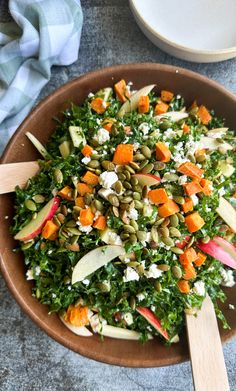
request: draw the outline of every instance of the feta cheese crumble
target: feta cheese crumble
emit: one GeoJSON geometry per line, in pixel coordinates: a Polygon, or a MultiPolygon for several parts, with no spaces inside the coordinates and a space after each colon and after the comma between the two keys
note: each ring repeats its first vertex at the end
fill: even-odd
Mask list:
{"type": "Polygon", "coordinates": [[[133,318],[132,314],[128,312],[129,313],[125,313],[123,316],[123,318],[127,325],[129,326],[133,324],[133,318]]]}
{"type": "Polygon", "coordinates": [[[108,189],[110,189],[113,184],[118,181],[118,177],[116,173],[111,171],[112,172],[106,171],[99,176],[99,182],[103,188],[108,189]]]}
{"type": "Polygon", "coordinates": [[[205,285],[203,281],[198,281],[194,283],[193,291],[199,296],[204,296],[205,294],[205,285]]]}
{"type": "Polygon", "coordinates": [[[92,225],[83,226],[80,221],[81,220],[77,220],[76,224],[79,226],[79,230],[82,232],[88,233],[87,234],[91,232],[93,228],[92,225]]]}
{"type": "Polygon", "coordinates": [[[196,206],[199,202],[199,201],[198,197],[194,194],[190,196],[190,197],[192,201],[194,206],[196,206]]]}
{"type": "Polygon", "coordinates": [[[136,296],[139,302],[140,301],[141,301],[145,299],[145,294],[143,293],[138,293],[136,296]]]}
{"type": "Polygon", "coordinates": [[[154,279],[158,278],[162,275],[162,271],[159,269],[158,269],[156,264],[152,264],[149,268],[148,270],[144,271],[144,275],[148,278],[154,278],[154,279]]]}
{"type": "Polygon", "coordinates": [[[131,208],[128,212],[127,214],[130,219],[134,220],[138,220],[138,212],[135,208],[131,208]]]}
{"type": "Polygon", "coordinates": [[[81,159],[81,162],[86,165],[87,164],[91,161],[91,159],[88,155],[88,157],[85,157],[81,159]]]}
{"type": "Polygon", "coordinates": [[[138,129],[145,135],[147,135],[150,129],[149,125],[147,124],[149,123],[144,123],[146,122],[140,124],[138,129]]]}
{"type": "Polygon", "coordinates": [[[109,231],[108,236],[107,244],[116,245],[122,245],[122,241],[119,235],[115,232],[110,232],[109,231]]]}
{"type": "Polygon", "coordinates": [[[110,135],[108,131],[106,129],[102,128],[100,128],[97,133],[93,138],[94,140],[98,142],[99,145],[103,145],[104,143],[110,139],[110,135]]]}
{"type": "Polygon", "coordinates": [[[227,287],[233,287],[235,285],[234,274],[233,276],[233,271],[229,269],[221,269],[220,273],[221,273],[222,278],[221,285],[227,287]]]}
{"type": "Polygon", "coordinates": [[[32,269],[28,269],[26,273],[26,279],[29,280],[34,280],[33,272],[32,269]]]}
{"type": "Polygon", "coordinates": [[[81,281],[83,282],[82,283],[87,286],[89,285],[90,281],[91,280],[85,279],[81,281]]]}
{"type": "Polygon", "coordinates": [[[137,280],[138,282],[139,278],[139,274],[132,268],[128,266],[124,272],[123,281],[123,282],[127,282],[137,280]]]}

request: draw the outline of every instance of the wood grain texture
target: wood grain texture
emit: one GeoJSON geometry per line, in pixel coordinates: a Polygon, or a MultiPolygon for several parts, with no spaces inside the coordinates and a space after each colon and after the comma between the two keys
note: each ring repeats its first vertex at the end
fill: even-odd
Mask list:
{"type": "Polygon", "coordinates": [[[17,186],[23,187],[26,183],[29,178],[33,176],[38,172],[39,168],[38,164],[35,160],[30,162],[13,163],[5,164],[0,164],[0,194],[4,194],[16,191],[15,188],[17,186]]]}
{"type": "Polygon", "coordinates": [[[230,391],[223,353],[216,317],[212,302],[209,296],[207,296],[203,303],[201,311],[198,312],[197,317],[190,315],[186,315],[187,331],[192,369],[195,391],[230,391]]]}

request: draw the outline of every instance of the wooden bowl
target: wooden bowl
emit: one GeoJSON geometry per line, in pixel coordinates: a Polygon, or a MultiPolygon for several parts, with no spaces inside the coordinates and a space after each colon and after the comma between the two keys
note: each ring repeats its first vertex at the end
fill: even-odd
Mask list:
{"type": "MultiPolygon", "coordinates": [[[[148,84],[156,83],[158,90],[166,89],[182,95],[189,105],[195,98],[200,103],[207,105],[210,109],[214,109],[218,116],[226,118],[227,126],[236,128],[236,97],[220,85],[202,76],[184,69],[169,66],[149,63],[151,64],[134,64],[115,66],[90,73],[73,80],[50,95],[35,108],[21,125],[8,145],[2,158],[2,163],[29,161],[39,158],[38,153],[25,136],[25,131],[32,131],[41,142],[46,143],[49,136],[54,130],[55,124],[52,118],[65,109],[69,101],[81,104],[89,92],[97,90],[105,86],[113,86],[115,82],[122,78],[128,81],[133,81],[135,90],[148,84]]],[[[155,367],[179,363],[189,358],[187,342],[185,334],[181,335],[180,343],[167,347],[156,338],[143,345],[138,342],[106,338],[103,342],[98,335],[88,338],[76,336],[67,329],[55,314],[49,316],[47,307],[41,304],[31,296],[31,283],[25,280],[25,268],[22,254],[11,252],[16,243],[8,231],[14,214],[13,204],[15,195],[2,195],[0,199],[1,222],[0,229],[1,266],[3,275],[10,290],[18,303],[28,316],[51,337],[66,347],[87,357],[111,364],[133,367],[155,367]],[[8,219],[3,218],[7,215],[8,219]]],[[[221,330],[221,338],[225,341],[236,334],[236,318],[234,312],[227,309],[229,303],[236,304],[236,286],[232,289],[226,289],[228,300],[222,307],[231,327],[231,330],[221,330]]]]}

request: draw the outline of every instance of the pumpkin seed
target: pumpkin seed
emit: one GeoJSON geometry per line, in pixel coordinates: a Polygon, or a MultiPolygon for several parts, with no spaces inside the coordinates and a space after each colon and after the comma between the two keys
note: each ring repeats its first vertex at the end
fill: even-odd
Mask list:
{"type": "MultiPolygon", "coordinates": [[[[77,243],[78,240],[80,235],[75,235],[71,238],[70,243],[73,244],[77,243]]],[[[81,235],[81,232],[80,233],[81,235]]]]}
{"type": "Polygon", "coordinates": [[[69,238],[69,237],[68,233],[64,230],[62,230],[60,234],[67,239],[69,238]]]}
{"type": "Polygon", "coordinates": [[[61,207],[61,211],[64,216],[67,216],[68,212],[68,210],[66,206],[67,205],[62,205],[61,207]]]}
{"type": "Polygon", "coordinates": [[[128,210],[129,208],[129,204],[127,203],[128,204],[122,203],[120,205],[120,209],[123,210],[128,210]]]}
{"type": "Polygon", "coordinates": [[[139,169],[139,165],[135,162],[130,162],[129,165],[131,167],[135,170],[138,171],[139,169]]]}
{"type": "Polygon", "coordinates": [[[183,250],[179,248],[174,246],[173,248],[172,246],[170,250],[174,253],[178,255],[182,254],[185,252],[183,250]]]}
{"type": "Polygon", "coordinates": [[[134,192],[133,195],[133,199],[136,200],[140,201],[141,200],[141,196],[140,193],[136,192],[134,192]]]}
{"type": "Polygon", "coordinates": [[[196,157],[196,161],[199,163],[201,163],[205,161],[206,159],[206,155],[200,155],[196,157]]]}
{"type": "Polygon", "coordinates": [[[151,157],[152,152],[151,151],[149,147],[145,145],[141,147],[141,153],[148,159],[152,158],[151,157]]]}
{"type": "Polygon", "coordinates": [[[197,309],[195,308],[187,308],[183,311],[188,315],[195,315],[197,313],[197,309]]]}
{"type": "Polygon", "coordinates": [[[208,235],[201,239],[202,242],[206,244],[207,243],[210,241],[210,237],[208,235]]]}
{"type": "Polygon", "coordinates": [[[138,161],[142,161],[145,160],[145,156],[144,155],[140,153],[136,153],[134,156],[133,161],[134,159],[134,162],[138,161]]]}
{"type": "Polygon", "coordinates": [[[118,177],[120,181],[122,181],[126,180],[126,175],[123,173],[118,173],[118,177]]]}
{"type": "Polygon", "coordinates": [[[65,216],[61,213],[58,213],[56,216],[61,224],[63,224],[65,220],[65,216]]]}
{"type": "Polygon", "coordinates": [[[122,193],[123,189],[123,185],[122,185],[121,181],[117,181],[114,185],[114,189],[118,195],[119,194],[122,193]]]}
{"type": "Polygon", "coordinates": [[[142,209],[143,209],[143,203],[142,202],[138,200],[134,200],[135,208],[139,210],[142,209]]]}
{"type": "Polygon", "coordinates": [[[137,231],[136,233],[138,240],[142,242],[143,241],[145,241],[147,237],[147,233],[144,231],[137,231]]]}
{"type": "Polygon", "coordinates": [[[185,222],[185,218],[184,217],[181,213],[177,212],[176,214],[180,222],[185,222]]]}
{"type": "Polygon", "coordinates": [[[223,147],[224,146],[219,146],[218,150],[220,154],[224,155],[227,154],[227,148],[223,147]]]}
{"type": "Polygon", "coordinates": [[[99,161],[95,160],[91,160],[87,165],[89,167],[95,169],[100,167],[100,165],[99,161]]]}
{"type": "Polygon", "coordinates": [[[132,219],[131,221],[130,219],[130,225],[136,230],[134,231],[138,231],[139,227],[137,222],[136,221],[132,219]]]}
{"type": "Polygon", "coordinates": [[[136,267],[137,272],[141,275],[144,274],[144,270],[145,270],[143,265],[140,265],[136,267]]]}
{"type": "Polygon", "coordinates": [[[130,190],[131,188],[132,190],[132,186],[128,181],[124,181],[123,184],[125,188],[130,190]]]}
{"type": "Polygon", "coordinates": [[[75,220],[69,220],[68,222],[67,220],[66,227],[76,227],[76,224],[75,220]]]}
{"type": "Polygon", "coordinates": [[[138,185],[139,182],[137,177],[133,176],[131,178],[131,182],[132,186],[134,186],[138,185]]]}
{"type": "Polygon", "coordinates": [[[159,234],[164,238],[168,238],[169,236],[169,229],[166,227],[161,227],[159,230],[159,234]]]}
{"type": "Polygon", "coordinates": [[[196,159],[194,155],[195,154],[189,153],[188,152],[187,157],[192,163],[196,163],[196,159]]]}
{"type": "Polygon", "coordinates": [[[37,203],[43,203],[45,201],[45,197],[43,195],[39,194],[38,194],[33,197],[31,198],[37,203]]]}
{"type": "Polygon", "coordinates": [[[84,196],[84,200],[86,205],[90,205],[93,200],[93,195],[89,193],[86,193],[84,196]]]}
{"type": "Polygon", "coordinates": [[[159,226],[164,222],[165,218],[158,218],[158,220],[156,220],[155,225],[155,226],[159,226]]]}
{"type": "Polygon", "coordinates": [[[122,203],[127,204],[131,202],[132,202],[132,197],[128,196],[127,197],[123,197],[122,202],[122,203]]]}
{"type": "Polygon", "coordinates": [[[180,232],[177,228],[173,227],[170,227],[169,230],[170,236],[173,237],[181,237],[181,233],[180,232]]]}
{"type": "Polygon", "coordinates": [[[113,206],[112,207],[112,211],[115,217],[119,217],[119,211],[117,207],[113,206]]]}
{"type": "Polygon", "coordinates": [[[126,224],[123,226],[124,231],[130,233],[131,234],[135,234],[136,231],[135,230],[133,226],[126,224]]]}
{"type": "Polygon", "coordinates": [[[63,175],[61,170],[57,168],[58,169],[55,169],[53,174],[54,176],[55,181],[58,183],[62,183],[63,181],[63,175]]]}
{"type": "Polygon", "coordinates": [[[128,165],[127,166],[126,164],[125,169],[131,173],[131,174],[135,174],[135,170],[131,167],[128,165]]]}
{"type": "Polygon", "coordinates": [[[100,282],[102,283],[97,283],[97,287],[102,291],[100,292],[104,292],[105,293],[110,291],[111,287],[109,282],[100,282]]]}
{"type": "Polygon", "coordinates": [[[153,226],[151,229],[151,237],[154,242],[158,243],[159,239],[158,231],[157,231],[156,227],[153,226]]]}
{"type": "Polygon", "coordinates": [[[136,306],[136,300],[134,296],[131,296],[130,301],[130,306],[132,310],[135,310],[136,306]]]}
{"type": "Polygon", "coordinates": [[[102,167],[106,170],[107,170],[109,165],[111,162],[109,160],[105,160],[101,162],[102,167]]]}
{"type": "Polygon", "coordinates": [[[128,224],[130,223],[130,219],[128,218],[126,210],[122,210],[120,213],[120,216],[121,220],[125,223],[123,224],[128,224]]]}
{"type": "Polygon", "coordinates": [[[72,190],[72,198],[75,200],[77,197],[78,193],[77,188],[76,188],[72,190]]]}
{"type": "Polygon", "coordinates": [[[96,169],[95,172],[96,175],[100,175],[102,172],[102,170],[98,169],[96,169]]]}
{"type": "Polygon", "coordinates": [[[41,296],[41,293],[38,287],[36,290],[36,297],[38,300],[41,296]]]}
{"type": "Polygon", "coordinates": [[[154,249],[158,248],[158,243],[152,240],[151,240],[149,244],[152,249],[154,249]]]}
{"type": "Polygon", "coordinates": [[[148,166],[149,161],[147,160],[145,160],[141,162],[140,165],[139,171],[142,171],[147,164],[148,166]]]}
{"type": "Polygon", "coordinates": [[[73,212],[76,212],[74,213],[79,214],[82,209],[82,208],[78,206],[74,206],[73,208],[73,212]]]}
{"type": "Polygon", "coordinates": [[[139,262],[135,261],[131,261],[127,263],[127,266],[134,267],[138,266],[139,264],[139,262]]]}
{"type": "Polygon", "coordinates": [[[144,168],[143,168],[141,172],[146,174],[150,173],[153,169],[154,168],[154,164],[152,163],[147,164],[144,168]]]}
{"type": "Polygon", "coordinates": [[[195,240],[194,236],[192,236],[186,246],[186,248],[187,248],[191,247],[195,240]]]}
{"type": "Polygon", "coordinates": [[[124,168],[125,167],[121,165],[121,166],[116,167],[116,172],[118,173],[122,173],[124,168]]]}
{"type": "Polygon", "coordinates": [[[185,201],[184,197],[180,196],[173,196],[173,200],[178,204],[182,205],[186,202],[185,201]]]}
{"type": "Polygon", "coordinates": [[[112,172],[110,171],[115,171],[115,167],[114,163],[110,162],[108,165],[107,171],[112,172]]]}
{"type": "Polygon", "coordinates": [[[104,209],[103,205],[101,201],[95,199],[94,201],[94,205],[98,211],[102,211],[104,209]]]}
{"type": "Polygon", "coordinates": [[[170,226],[173,227],[177,227],[179,224],[179,220],[177,215],[175,214],[171,216],[170,217],[170,226]]]}
{"type": "Polygon", "coordinates": [[[121,239],[124,240],[128,239],[130,236],[130,234],[128,233],[122,232],[120,235],[121,239]]]}
{"type": "Polygon", "coordinates": [[[23,243],[21,246],[22,251],[23,250],[26,250],[30,248],[34,243],[34,241],[30,241],[30,242],[23,243]]]}
{"type": "Polygon", "coordinates": [[[167,129],[172,127],[172,126],[171,122],[167,120],[164,120],[160,123],[159,128],[162,130],[167,130],[167,129]]]}
{"type": "Polygon", "coordinates": [[[154,284],[155,290],[160,293],[162,291],[162,287],[160,282],[159,281],[155,281],[154,284]]]}
{"type": "Polygon", "coordinates": [[[80,250],[79,244],[77,243],[73,243],[75,244],[67,244],[67,246],[66,246],[68,250],[76,252],[80,250]]]}
{"type": "Polygon", "coordinates": [[[38,213],[36,212],[34,212],[32,216],[32,218],[34,221],[37,217],[38,213]]]}
{"type": "Polygon", "coordinates": [[[165,169],[166,166],[165,163],[157,161],[157,162],[154,163],[154,169],[159,171],[165,169]]]}
{"type": "Polygon", "coordinates": [[[147,197],[148,193],[149,190],[147,185],[145,185],[142,190],[142,197],[145,198],[147,197]]]}
{"type": "Polygon", "coordinates": [[[167,237],[162,237],[161,239],[164,244],[169,247],[173,247],[174,246],[174,242],[171,238],[167,237]]]}
{"type": "Polygon", "coordinates": [[[36,211],[37,208],[35,203],[33,202],[35,201],[30,200],[26,200],[25,202],[25,206],[28,210],[32,211],[36,211]]]}
{"type": "Polygon", "coordinates": [[[161,225],[162,227],[166,227],[170,224],[170,220],[168,216],[167,218],[165,218],[161,225]]]}
{"type": "Polygon", "coordinates": [[[182,271],[180,267],[175,265],[175,267],[174,265],[171,269],[174,276],[175,277],[179,279],[182,277],[182,271]]]}
{"type": "Polygon", "coordinates": [[[58,226],[60,227],[61,225],[61,223],[57,215],[56,214],[53,218],[53,222],[58,226]]]}
{"type": "Polygon", "coordinates": [[[91,159],[94,160],[100,160],[98,159],[102,158],[103,155],[101,154],[96,153],[92,153],[90,156],[91,159]]]}
{"type": "Polygon", "coordinates": [[[108,196],[108,200],[111,204],[112,205],[118,207],[119,207],[119,200],[117,196],[113,194],[111,194],[108,196]]]}
{"type": "Polygon", "coordinates": [[[166,264],[161,264],[157,266],[158,269],[164,271],[168,271],[170,268],[170,266],[166,264]]]}
{"type": "Polygon", "coordinates": [[[136,192],[141,192],[142,191],[142,187],[139,185],[135,185],[137,186],[134,186],[133,190],[136,192]]]}
{"type": "Polygon", "coordinates": [[[129,241],[133,244],[137,242],[137,236],[135,234],[131,234],[129,238],[129,241]]]}
{"type": "Polygon", "coordinates": [[[75,235],[81,235],[81,232],[76,228],[71,227],[67,228],[67,231],[72,234],[75,235]]]}
{"type": "Polygon", "coordinates": [[[164,180],[170,182],[174,182],[178,181],[178,175],[177,175],[173,173],[165,173],[163,177],[164,180]]]}
{"type": "Polygon", "coordinates": [[[126,180],[129,181],[130,181],[131,177],[131,175],[129,171],[128,170],[124,170],[124,175],[126,176],[126,180]]]}

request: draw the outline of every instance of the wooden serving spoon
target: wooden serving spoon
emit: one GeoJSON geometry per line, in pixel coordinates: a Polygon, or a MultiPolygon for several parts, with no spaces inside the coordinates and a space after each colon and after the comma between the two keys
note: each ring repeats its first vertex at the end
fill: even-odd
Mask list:
{"type": "MultiPolygon", "coordinates": [[[[186,315],[186,319],[187,331],[192,369],[195,391],[230,391],[221,343],[216,317],[213,305],[209,296],[207,296],[204,301],[201,309],[196,316],[190,315],[186,315]]],[[[39,169],[37,161],[26,162],[5,164],[0,165],[0,194],[14,192],[16,184],[21,187],[25,185],[28,179],[36,174],[39,169]]]]}

